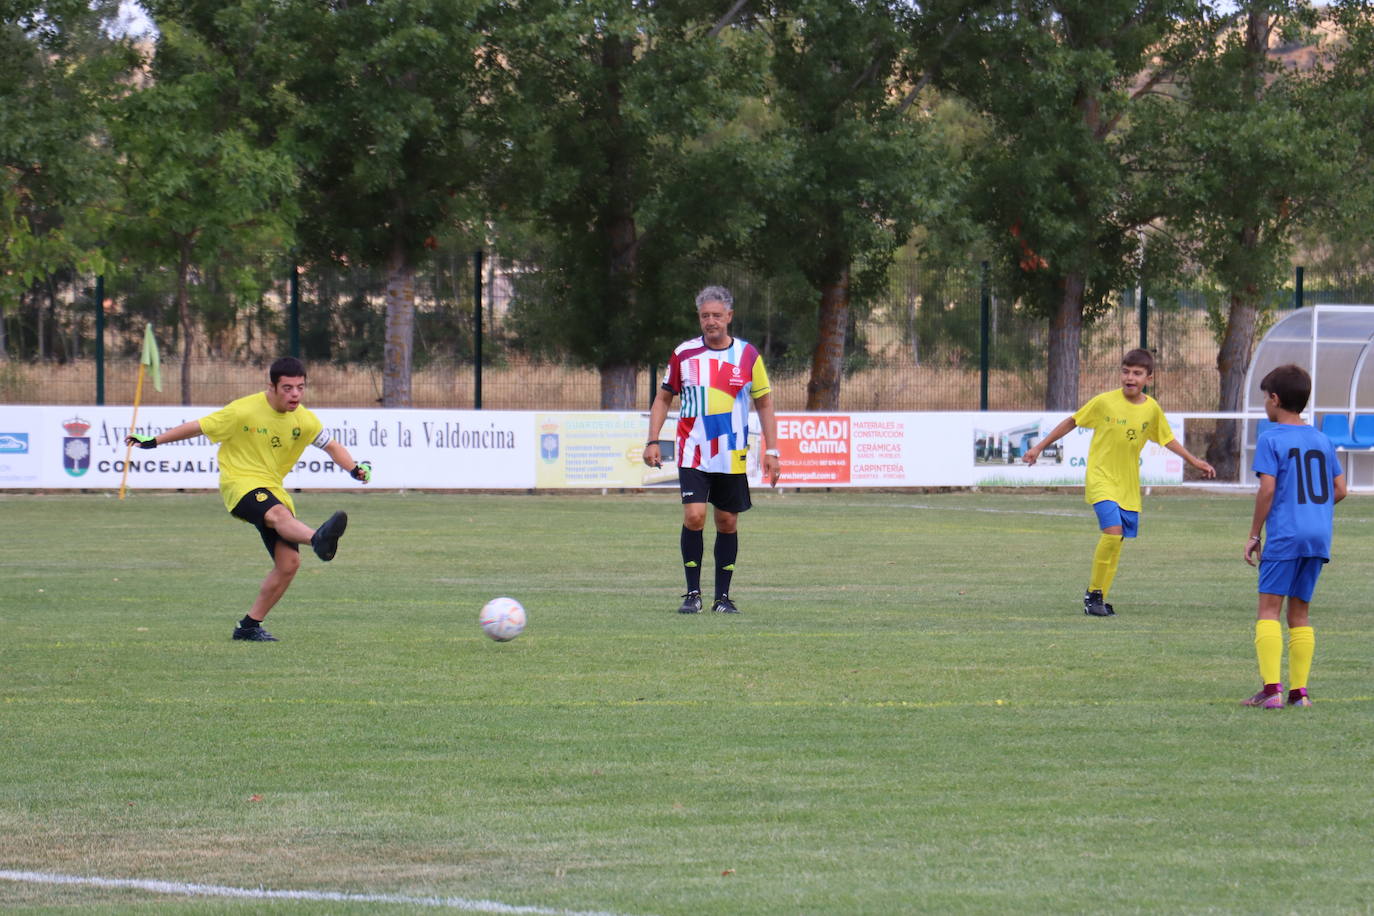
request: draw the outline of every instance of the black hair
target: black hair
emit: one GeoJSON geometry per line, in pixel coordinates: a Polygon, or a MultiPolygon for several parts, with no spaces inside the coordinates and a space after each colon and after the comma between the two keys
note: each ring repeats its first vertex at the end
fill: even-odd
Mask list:
{"type": "Polygon", "coordinates": [[[1311,378],[1306,370],[1296,364],[1286,364],[1271,370],[1260,383],[1260,389],[1265,392],[1275,394],[1281,407],[1286,411],[1293,413],[1300,413],[1306,408],[1311,392],[1311,378]]]}
{"type": "Polygon", "coordinates": [[[1145,368],[1148,375],[1153,375],[1155,366],[1154,356],[1150,351],[1140,348],[1127,351],[1122,360],[1122,366],[1133,366],[1145,368]]]}
{"type": "Polygon", "coordinates": [[[269,370],[270,384],[275,388],[280,379],[284,377],[306,377],[306,371],[302,361],[294,357],[280,357],[272,363],[269,370]]]}

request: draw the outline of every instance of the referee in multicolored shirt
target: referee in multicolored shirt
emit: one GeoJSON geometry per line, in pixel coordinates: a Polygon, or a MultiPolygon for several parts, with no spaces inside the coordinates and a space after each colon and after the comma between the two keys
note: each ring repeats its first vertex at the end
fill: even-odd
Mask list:
{"type": "Polygon", "coordinates": [[[678,613],[701,613],[701,575],[707,502],[714,506],[715,595],[712,610],[723,613],[740,613],[729,593],[738,552],[738,515],[752,507],[745,467],[749,446],[749,413],[751,401],[759,419],[765,447],[762,465],[765,478],[775,487],[781,473],[776,421],[767,373],[759,351],[748,342],[731,336],[729,328],[733,315],[733,298],[728,288],[708,285],[695,297],[702,335],[679,344],[672,356],[651,409],[647,443],[642,456],[647,466],[660,467],[662,459],[658,438],[675,396],[682,398],[675,438],[681,497],[684,513],[680,541],[687,589],[678,613]]]}
{"type": "Polygon", "coordinates": [[[339,467],[364,484],[371,480],[371,464],[355,461],[343,445],[327,436],[317,415],[300,404],[306,387],[306,371],[300,360],[288,356],[274,361],[269,370],[270,385],[265,391],[238,399],[216,412],[152,436],[130,434],[125,443],[145,449],[202,435],[220,444],[217,459],[220,469],[220,488],[226,507],[233,516],[256,526],[274,563],[249,611],[233,630],[233,640],[278,641],[261,625],[265,617],[285,593],[300,566],[299,544],[308,543],[322,561],[331,561],[347,525],[347,514],[337,511],[316,530],[297,519],[293,502],[283,485],[283,478],[296,464],[308,444],[323,449],[339,467]]]}

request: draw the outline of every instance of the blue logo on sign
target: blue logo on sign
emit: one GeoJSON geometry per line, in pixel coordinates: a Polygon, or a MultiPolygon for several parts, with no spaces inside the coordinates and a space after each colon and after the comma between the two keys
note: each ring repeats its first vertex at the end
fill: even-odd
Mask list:
{"type": "Polygon", "coordinates": [[[0,432],[0,453],[27,454],[29,450],[29,439],[27,433],[18,433],[0,432]]]}
{"type": "Polygon", "coordinates": [[[540,438],[540,454],[542,459],[547,462],[553,462],[557,460],[559,452],[559,435],[556,433],[543,433],[540,438]]]}

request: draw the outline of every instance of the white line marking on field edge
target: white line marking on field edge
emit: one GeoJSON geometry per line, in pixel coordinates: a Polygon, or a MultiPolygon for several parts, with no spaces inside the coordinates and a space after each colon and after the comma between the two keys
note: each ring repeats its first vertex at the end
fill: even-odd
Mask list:
{"type": "Polygon", "coordinates": [[[505,914],[521,914],[525,916],[625,916],[604,911],[581,911],[535,906],[506,904],[496,901],[471,899],[456,897],[419,896],[300,890],[273,890],[262,888],[246,888],[153,880],[108,878],[23,871],[0,870],[0,879],[20,883],[94,886],[103,888],[143,890],[154,893],[226,898],[375,903],[457,909],[470,912],[505,914]]]}

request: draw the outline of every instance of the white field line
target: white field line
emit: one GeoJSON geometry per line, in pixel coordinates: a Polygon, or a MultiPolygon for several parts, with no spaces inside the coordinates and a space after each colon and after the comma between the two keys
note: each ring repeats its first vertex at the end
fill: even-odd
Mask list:
{"type": "MultiPolygon", "coordinates": [[[[1051,517],[1086,518],[1096,521],[1091,509],[1084,503],[1082,509],[1029,509],[1010,507],[980,507],[949,505],[939,505],[927,503],[894,503],[881,504],[881,508],[939,511],[947,512],[1042,516],[1051,517]]],[[[874,503],[852,503],[828,502],[819,508],[831,509],[849,509],[874,508],[874,503]]],[[[1338,515],[1337,523],[1368,523],[1372,519],[1348,515],[1338,515]]],[[[1255,486],[1248,486],[1249,490],[1253,491],[1255,486]]],[[[1203,489],[1199,484],[1198,489],[1203,489]]]]}
{"type": "Polygon", "coordinates": [[[374,903],[453,909],[475,913],[519,914],[523,916],[623,916],[603,911],[578,911],[544,907],[506,904],[496,901],[470,899],[458,897],[419,896],[300,890],[274,890],[152,880],[107,878],[24,871],[0,870],[0,879],[20,883],[94,886],[102,888],[139,890],[155,893],[197,897],[219,897],[243,899],[290,900],[313,902],[374,903]]]}
{"type": "MultiPolygon", "coordinates": [[[[939,505],[924,503],[885,503],[880,508],[924,510],[955,512],[1062,517],[1093,517],[1092,510],[1086,507],[1081,510],[1051,509],[1028,509],[939,505]]],[[[831,502],[822,507],[828,509],[874,508],[874,504],[858,503],[845,503],[831,502]]]]}

